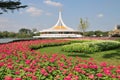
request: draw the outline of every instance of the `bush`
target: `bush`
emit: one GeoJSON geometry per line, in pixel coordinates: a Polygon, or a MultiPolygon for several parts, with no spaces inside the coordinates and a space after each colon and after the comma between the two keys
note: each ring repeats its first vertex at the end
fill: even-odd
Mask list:
{"type": "Polygon", "coordinates": [[[75,43],[68,45],[64,45],[62,48],[63,51],[71,52],[75,52],[88,53],[96,52],[108,50],[113,49],[120,47],[120,42],[115,41],[111,41],[107,40],[108,41],[103,41],[89,42],[79,43],[75,43]]]}
{"type": "Polygon", "coordinates": [[[54,46],[58,46],[68,44],[72,43],[69,41],[65,41],[67,42],[63,41],[61,42],[57,42],[45,43],[38,44],[32,45],[29,47],[32,49],[37,49],[45,47],[54,46]]]}

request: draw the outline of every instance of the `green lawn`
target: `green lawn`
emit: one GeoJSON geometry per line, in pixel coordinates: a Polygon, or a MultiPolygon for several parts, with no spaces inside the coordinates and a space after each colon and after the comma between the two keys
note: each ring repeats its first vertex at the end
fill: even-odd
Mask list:
{"type": "Polygon", "coordinates": [[[46,53],[52,55],[50,54],[58,53],[59,55],[64,54],[68,56],[69,57],[74,57],[72,58],[79,57],[80,57],[84,59],[94,58],[97,63],[101,62],[105,61],[103,62],[108,62],[110,64],[116,65],[120,64],[120,48],[113,50],[106,51],[93,53],[92,55],[92,53],[90,54],[79,53],[73,52],[75,53],[71,52],[73,53],[61,51],[61,46],[55,46],[53,47],[47,47],[39,49],[38,51],[42,53],[46,53]]]}

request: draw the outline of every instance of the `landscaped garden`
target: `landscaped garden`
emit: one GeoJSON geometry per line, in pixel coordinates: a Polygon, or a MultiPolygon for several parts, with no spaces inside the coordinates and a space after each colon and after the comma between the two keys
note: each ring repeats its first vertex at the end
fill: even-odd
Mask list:
{"type": "Polygon", "coordinates": [[[119,41],[107,40],[72,40],[48,39],[45,39],[41,40],[37,40],[23,41],[8,43],[4,44],[0,44],[0,80],[119,80],[120,78],[120,43],[119,41]]]}

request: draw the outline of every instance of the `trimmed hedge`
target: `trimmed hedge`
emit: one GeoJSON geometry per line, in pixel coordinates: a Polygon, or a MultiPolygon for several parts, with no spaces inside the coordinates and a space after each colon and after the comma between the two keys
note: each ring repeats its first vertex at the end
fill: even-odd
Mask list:
{"type": "Polygon", "coordinates": [[[90,40],[67,40],[69,41],[58,42],[46,43],[42,44],[44,43],[41,43],[33,45],[30,46],[31,49],[37,49],[45,47],[53,46],[57,46],[70,44],[77,43],[90,42],[90,40]]]}
{"type": "Polygon", "coordinates": [[[79,43],[75,43],[68,45],[64,45],[62,48],[63,51],[71,52],[75,52],[88,53],[96,52],[108,50],[113,49],[120,47],[120,42],[116,41],[112,41],[106,40],[107,41],[103,41],[89,42],[79,43]]]}
{"type": "Polygon", "coordinates": [[[29,47],[32,49],[39,49],[45,47],[53,46],[57,46],[69,44],[72,42],[69,41],[65,41],[67,42],[62,42],[58,43],[60,42],[56,43],[57,42],[53,43],[55,42],[51,43],[42,44],[32,45],[29,47]]]}

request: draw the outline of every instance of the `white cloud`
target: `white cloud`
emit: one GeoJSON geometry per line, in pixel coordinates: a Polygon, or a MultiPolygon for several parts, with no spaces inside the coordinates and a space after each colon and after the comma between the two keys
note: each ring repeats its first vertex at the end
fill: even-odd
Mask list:
{"type": "Polygon", "coordinates": [[[31,16],[38,16],[42,15],[43,10],[39,9],[35,7],[29,7],[26,11],[26,12],[31,14],[31,16]]]}
{"type": "Polygon", "coordinates": [[[104,17],[104,15],[100,13],[100,14],[97,15],[98,18],[100,18],[104,17]]]}
{"type": "Polygon", "coordinates": [[[64,6],[59,2],[56,2],[51,0],[44,0],[44,3],[48,5],[59,7],[60,7],[64,6]]]}

